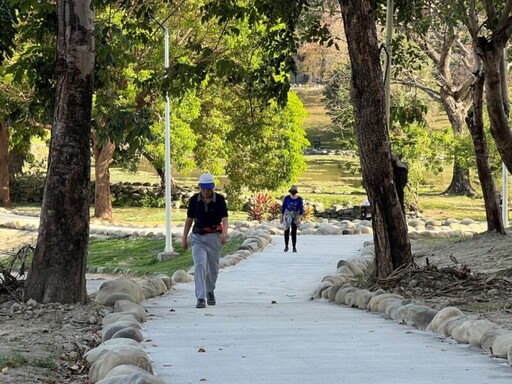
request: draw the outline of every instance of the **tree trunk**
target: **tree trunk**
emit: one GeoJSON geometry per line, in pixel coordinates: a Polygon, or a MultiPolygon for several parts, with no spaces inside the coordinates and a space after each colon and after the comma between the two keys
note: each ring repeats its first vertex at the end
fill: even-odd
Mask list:
{"type": "Polygon", "coordinates": [[[342,12],[350,59],[352,64],[351,97],[355,112],[356,133],[361,155],[361,163],[363,179],[373,211],[373,225],[376,260],[376,277],[383,278],[399,267],[412,262],[412,256],[406,221],[397,195],[393,180],[389,134],[386,121],[384,88],[376,29],[376,25],[370,10],[369,0],[354,1],[348,0],[339,0],[342,12]]]}
{"type": "MultiPolygon", "coordinates": [[[[451,125],[454,136],[459,137],[463,135],[464,116],[469,107],[467,100],[455,100],[453,96],[442,87],[440,93],[441,100],[451,125]]],[[[455,195],[474,196],[475,192],[471,185],[469,174],[469,169],[466,167],[462,167],[458,159],[457,154],[455,154],[453,168],[452,179],[450,184],[444,194],[455,195]]]]}
{"type": "Polygon", "coordinates": [[[502,160],[509,172],[512,172],[512,133],[509,126],[507,111],[507,100],[504,100],[502,80],[507,77],[501,75],[501,66],[503,51],[510,36],[512,29],[512,17],[510,17],[505,27],[497,31],[493,31],[492,36],[489,40],[483,36],[476,39],[476,46],[478,54],[482,61],[485,74],[485,91],[488,112],[491,124],[491,133],[494,139],[502,160]]]}
{"type": "Polygon", "coordinates": [[[25,287],[25,297],[34,299],[39,302],[83,303],[87,301],[86,282],[85,278],[89,236],[89,219],[90,151],[91,118],[94,66],[94,22],[92,0],[57,0],[58,31],[57,36],[57,52],[55,65],[57,80],[55,109],[54,113],[47,174],[42,205],[38,238],[34,256],[25,287]]]}
{"type": "Polygon", "coordinates": [[[112,206],[110,190],[110,176],[109,167],[111,163],[115,149],[115,145],[112,141],[108,140],[101,147],[94,143],[95,171],[95,198],[94,202],[95,212],[94,217],[111,220],[113,218],[112,211],[112,206]]]}
{"type": "MultiPolygon", "coordinates": [[[[153,163],[155,163],[154,159],[148,154],[144,152],[144,156],[155,169],[160,178],[160,183],[162,190],[165,190],[165,170],[158,167],[154,167],[153,163]]],[[[176,189],[177,185],[175,181],[171,175],[171,190],[176,189]]]]}
{"type": "Polygon", "coordinates": [[[492,175],[492,171],[489,162],[489,157],[488,148],[484,133],[483,110],[483,99],[484,77],[482,72],[478,72],[472,91],[473,107],[466,120],[472,136],[476,158],[477,168],[483,194],[485,206],[488,231],[495,231],[501,234],[505,234],[505,229],[503,225],[501,214],[499,198],[492,175]]]}
{"type": "Polygon", "coordinates": [[[469,168],[461,166],[457,156],[455,156],[454,159],[452,179],[450,185],[444,193],[451,195],[474,196],[475,192],[471,186],[470,182],[469,173],[469,168]]]}
{"type": "Polygon", "coordinates": [[[8,124],[4,121],[0,121],[0,205],[4,207],[8,208],[12,207],[12,203],[10,198],[9,175],[9,128],[8,124]]]}

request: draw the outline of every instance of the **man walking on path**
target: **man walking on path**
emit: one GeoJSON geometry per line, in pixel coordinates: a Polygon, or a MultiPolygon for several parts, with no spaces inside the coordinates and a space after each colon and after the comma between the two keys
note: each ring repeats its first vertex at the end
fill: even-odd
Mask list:
{"type": "Polygon", "coordinates": [[[192,226],[191,244],[192,248],[192,256],[194,263],[195,294],[197,299],[196,308],[206,308],[206,304],[214,306],[216,302],[214,292],[219,271],[219,264],[221,249],[227,238],[228,222],[228,212],[224,196],[214,192],[215,183],[212,175],[204,172],[199,179],[200,192],[193,195],[189,200],[186,219],[183,232],[182,247],[185,252],[188,248],[188,235],[192,226]]]}

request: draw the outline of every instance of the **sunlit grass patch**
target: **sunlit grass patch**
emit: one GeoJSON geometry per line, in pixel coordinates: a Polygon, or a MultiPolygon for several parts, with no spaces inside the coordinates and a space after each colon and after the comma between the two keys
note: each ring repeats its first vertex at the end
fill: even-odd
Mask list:
{"type": "MultiPolygon", "coordinates": [[[[102,267],[105,273],[114,273],[129,270],[134,274],[139,275],[161,273],[171,276],[176,270],[189,270],[193,265],[190,248],[184,253],[180,243],[173,243],[173,250],[179,254],[176,258],[163,261],[158,261],[157,257],[159,253],[163,252],[165,248],[165,239],[151,239],[129,238],[127,239],[111,239],[103,240],[91,239],[89,246],[89,251],[87,263],[89,268],[95,268],[102,267]]],[[[230,239],[222,248],[221,255],[224,256],[233,252],[241,245],[242,241],[238,239],[230,239]]]]}

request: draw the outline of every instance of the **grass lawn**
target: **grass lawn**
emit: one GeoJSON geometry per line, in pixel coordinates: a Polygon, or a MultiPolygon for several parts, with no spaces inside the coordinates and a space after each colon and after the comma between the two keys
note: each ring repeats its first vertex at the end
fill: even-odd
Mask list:
{"type": "Polygon", "coordinates": [[[313,147],[313,143],[316,139],[320,139],[322,147],[328,149],[335,149],[336,147],[335,143],[338,135],[334,130],[331,122],[326,112],[322,98],[322,87],[296,87],[291,90],[296,92],[304,105],[308,112],[308,116],[303,123],[303,127],[307,133],[307,137],[313,147]]]}
{"type": "MultiPolygon", "coordinates": [[[[103,267],[105,273],[112,273],[119,269],[125,270],[128,269],[134,274],[139,275],[163,273],[171,276],[176,270],[189,270],[193,265],[190,248],[184,253],[181,244],[174,243],[173,248],[175,252],[179,253],[179,257],[159,262],[157,256],[165,247],[165,239],[152,239],[130,238],[128,239],[120,239],[98,240],[92,239],[89,244],[89,251],[87,263],[89,267],[103,267]]],[[[224,256],[233,252],[242,244],[242,239],[231,239],[223,246],[221,255],[224,256]]]]}

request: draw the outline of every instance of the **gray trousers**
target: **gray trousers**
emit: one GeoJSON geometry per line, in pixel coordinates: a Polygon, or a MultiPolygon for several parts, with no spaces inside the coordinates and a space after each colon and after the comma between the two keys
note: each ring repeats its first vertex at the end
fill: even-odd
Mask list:
{"type": "Polygon", "coordinates": [[[215,290],[219,269],[219,263],[221,252],[220,233],[212,233],[203,235],[191,234],[192,256],[194,263],[194,271],[195,291],[197,299],[205,299],[207,293],[212,292],[215,290]]]}

